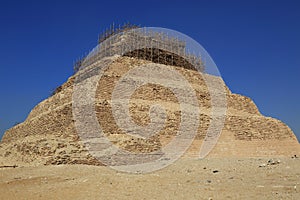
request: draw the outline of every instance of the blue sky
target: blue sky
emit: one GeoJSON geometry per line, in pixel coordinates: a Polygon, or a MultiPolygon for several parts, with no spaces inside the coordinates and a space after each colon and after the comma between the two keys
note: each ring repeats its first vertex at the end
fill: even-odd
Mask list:
{"type": "Polygon", "coordinates": [[[177,30],[195,39],[205,48],[215,61],[224,80],[233,92],[251,97],[264,115],[277,118],[288,124],[299,138],[300,138],[300,44],[300,1],[216,1],[212,0],[202,1],[155,0],[147,1],[89,1],[11,1],[0,1],[0,92],[0,138],[5,131],[16,123],[24,120],[32,108],[41,101],[49,96],[52,90],[64,82],[73,73],[72,66],[76,59],[96,46],[98,34],[106,28],[113,22],[122,23],[127,21],[144,26],[162,27],[177,30]]]}

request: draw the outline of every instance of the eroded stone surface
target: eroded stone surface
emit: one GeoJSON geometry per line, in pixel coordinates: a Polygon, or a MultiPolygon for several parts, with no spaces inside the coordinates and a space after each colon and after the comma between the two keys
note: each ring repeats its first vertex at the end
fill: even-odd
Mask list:
{"type": "MultiPolygon", "coordinates": [[[[38,104],[30,113],[24,122],[8,130],[2,139],[0,146],[0,155],[4,162],[21,162],[29,165],[50,164],[79,164],[102,165],[99,161],[91,156],[80,140],[75,128],[72,110],[72,99],[73,85],[76,75],[67,80],[61,87],[59,92],[38,104]]],[[[146,125],[150,122],[149,111],[151,105],[159,103],[166,109],[167,118],[164,128],[157,134],[147,139],[136,138],[125,133],[116,125],[112,113],[111,102],[112,92],[115,85],[126,72],[136,66],[151,62],[127,57],[120,57],[115,60],[105,72],[96,91],[95,110],[98,120],[107,138],[115,145],[128,151],[135,152],[150,152],[158,150],[170,142],[177,133],[180,122],[181,111],[177,99],[169,89],[155,84],[147,84],[135,91],[130,100],[130,113],[135,123],[139,125],[146,125]]],[[[248,156],[264,156],[275,155],[284,156],[299,155],[300,151],[299,143],[291,130],[281,121],[261,115],[253,101],[249,98],[233,93],[224,85],[226,91],[228,110],[223,130],[218,143],[209,156],[215,157],[248,156]]],[[[206,134],[206,130],[210,124],[211,98],[203,78],[205,76],[213,81],[221,81],[218,77],[206,75],[201,76],[198,72],[178,67],[173,67],[186,78],[196,92],[200,109],[200,123],[195,139],[185,156],[198,156],[201,144],[206,134]]]]}

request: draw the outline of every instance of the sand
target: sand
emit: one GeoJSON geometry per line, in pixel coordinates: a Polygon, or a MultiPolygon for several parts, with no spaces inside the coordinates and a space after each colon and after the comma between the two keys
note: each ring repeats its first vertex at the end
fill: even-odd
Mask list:
{"type": "Polygon", "coordinates": [[[116,171],[108,167],[100,166],[78,165],[59,165],[18,167],[14,168],[10,167],[0,168],[0,189],[1,199],[300,199],[300,158],[282,157],[278,158],[206,158],[201,160],[193,158],[183,158],[171,165],[161,170],[146,174],[130,174],[116,171]],[[267,163],[271,159],[275,162],[267,163]]]}

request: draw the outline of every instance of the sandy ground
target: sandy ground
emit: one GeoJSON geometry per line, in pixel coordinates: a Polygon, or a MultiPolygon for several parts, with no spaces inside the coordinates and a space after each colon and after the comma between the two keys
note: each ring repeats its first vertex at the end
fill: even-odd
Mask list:
{"type": "Polygon", "coordinates": [[[0,199],[300,199],[300,158],[286,158],[273,158],[274,161],[280,160],[280,162],[273,165],[268,164],[269,158],[207,158],[200,160],[189,158],[183,158],[171,165],[161,170],[146,174],[131,174],[119,172],[107,167],[80,165],[68,165],[46,166],[6,168],[0,168],[0,199]]]}

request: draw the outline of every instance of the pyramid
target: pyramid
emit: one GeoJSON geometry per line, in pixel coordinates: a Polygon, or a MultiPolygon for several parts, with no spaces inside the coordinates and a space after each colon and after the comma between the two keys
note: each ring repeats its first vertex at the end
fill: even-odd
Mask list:
{"type": "MultiPolygon", "coordinates": [[[[201,151],[201,146],[206,138],[206,134],[212,121],[212,98],[205,80],[221,85],[225,90],[227,109],[220,135],[214,148],[209,152],[208,157],[254,157],[277,156],[291,156],[300,154],[300,146],[296,137],[289,127],[279,120],[270,117],[266,117],[261,114],[255,104],[250,98],[237,94],[232,93],[220,77],[200,72],[192,68],[186,60],[172,59],[176,55],[169,54],[173,62],[167,62],[166,51],[159,49],[154,54],[160,55],[155,59],[149,59],[146,55],[153,54],[152,50],[144,49],[145,54],[141,57],[137,51],[122,56],[114,54],[104,56],[105,58],[96,59],[93,63],[85,63],[85,70],[93,70],[104,65],[106,60],[110,61],[97,82],[95,90],[94,113],[104,135],[113,145],[120,149],[138,154],[159,151],[170,143],[176,137],[180,128],[182,111],[178,99],[170,89],[161,85],[149,83],[138,88],[132,93],[129,103],[129,112],[134,123],[142,127],[148,125],[151,121],[150,111],[151,105],[159,103],[163,106],[166,114],[165,123],[158,133],[146,138],[141,138],[127,133],[117,124],[112,105],[113,92],[118,82],[129,72],[139,66],[155,64],[156,70],[161,71],[167,68],[174,70],[179,73],[189,82],[195,93],[200,110],[198,114],[199,123],[191,144],[182,156],[198,158],[201,151]],[[160,56],[165,54],[165,61],[160,56]]],[[[17,125],[6,131],[0,144],[1,164],[40,165],[75,164],[104,165],[99,159],[95,158],[78,132],[78,123],[80,119],[74,117],[74,90],[82,68],[56,90],[54,94],[34,107],[24,122],[17,125]]],[[[147,78],[147,74],[140,74],[134,79],[125,80],[131,84],[147,78]]],[[[183,87],[182,82],[178,82],[174,87],[179,90],[183,87]]],[[[89,117],[90,113],[81,112],[81,117],[89,117]]],[[[173,81],[163,76],[157,78],[163,79],[167,82],[173,81]]],[[[87,76],[85,81],[89,81],[94,76],[87,76]]],[[[193,126],[193,123],[186,126],[193,126]]]]}

